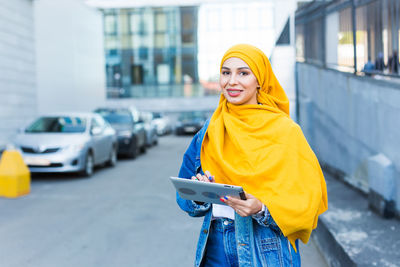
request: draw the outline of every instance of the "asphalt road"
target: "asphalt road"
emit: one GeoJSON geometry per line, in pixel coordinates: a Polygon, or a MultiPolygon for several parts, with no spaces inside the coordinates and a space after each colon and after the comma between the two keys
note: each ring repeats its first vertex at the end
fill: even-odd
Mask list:
{"type": "MultiPolygon", "coordinates": [[[[190,141],[191,137],[166,136],[159,139],[159,145],[149,149],[146,153],[133,160],[125,159],[120,160],[115,168],[98,168],[92,178],[82,178],[73,174],[51,175],[33,175],[30,195],[14,199],[0,198],[0,267],[87,267],[164,266],[192,266],[194,257],[196,243],[202,220],[201,218],[191,218],[179,209],[175,201],[175,190],[167,178],[178,173],[183,154],[190,141]]],[[[301,245],[302,267],[327,266],[312,241],[308,245],[301,245]]]]}

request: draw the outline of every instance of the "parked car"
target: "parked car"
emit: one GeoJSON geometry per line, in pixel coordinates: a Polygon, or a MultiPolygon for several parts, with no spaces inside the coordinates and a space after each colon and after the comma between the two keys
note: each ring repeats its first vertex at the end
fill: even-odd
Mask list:
{"type": "Polygon", "coordinates": [[[118,146],[116,132],[102,117],[97,114],[91,113],[61,113],[41,116],[26,128],[20,131],[14,139],[14,145],[20,150],[25,162],[32,173],[39,172],[79,172],[86,176],[91,176],[94,170],[94,166],[106,163],[111,166],[115,166],[117,161],[117,152],[118,146]]]}
{"type": "Polygon", "coordinates": [[[141,111],[140,115],[144,123],[146,132],[146,136],[147,146],[150,147],[154,145],[158,144],[158,140],[157,127],[154,121],[153,120],[153,112],[141,111]]]}
{"type": "Polygon", "coordinates": [[[170,121],[168,117],[164,116],[162,113],[158,112],[153,112],[153,120],[156,125],[157,130],[157,134],[160,136],[164,135],[169,134],[172,132],[172,126],[170,121]]]}
{"type": "Polygon", "coordinates": [[[107,107],[95,109],[95,112],[99,114],[116,130],[118,138],[118,154],[127,156],[131,158],[135,158],[140,152],[146,152],[146,133],[144,123],[140,117],[139,111],[134,107],[119,107],[117,108],[107,107]]]}
{"type": "Polygon", "coordinates": [[[200,130],[203,126],[207,118],[206,114],[204,112],[200,111],[188,111],[186,112],[182,112],[178,117],[178,119],[175,126],[175,132],[177,135],[188,134],[193,134],[200,130]]]}

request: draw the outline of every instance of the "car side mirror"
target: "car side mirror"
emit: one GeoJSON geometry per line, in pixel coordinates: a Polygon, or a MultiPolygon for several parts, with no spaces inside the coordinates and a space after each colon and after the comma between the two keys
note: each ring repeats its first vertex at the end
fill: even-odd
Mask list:
{"type": "Polygon", "coordinates": [[[91,134],[93,135],[97,135],[101,134],[102,130],[101,127],[93,127],[91,130],[91,134]]]}

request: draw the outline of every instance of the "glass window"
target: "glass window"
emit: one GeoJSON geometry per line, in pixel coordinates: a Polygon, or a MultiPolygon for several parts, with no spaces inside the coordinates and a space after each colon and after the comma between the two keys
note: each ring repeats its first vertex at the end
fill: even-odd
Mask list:
{"type": "Polygon", "coordinates": [[[161,48],[166,47],[166,42],[167,34],[161,33],[162,34],[159,33],[155,34],[155,47],[157,48],[161,48]]]}
{"type": "Polygon", "coordinates": [[[131,44],[133,49],[137,49],[137,48],[141,47],[141,42],[142,36],[138,34],[132,34],[131,37],[131,44]]]}
{"type": "Polygon", "coordinates": [[[141,15],[138,13],[132,13],[134,14],[130,14],[130,25],[131,33],[140,33],[142,28],[142,22],[141,15]]]}
{"type": "Polygon", "coordinates": [[[399,74],[399,58],[398,54],[400,45],[399,44],[400,40],[399,36],[400,18],[400,2],[397,0],[388,0],[387,3],[387,23],[386,21],[387,27],[387,65],[389,73],[394,74],[399,74]]]}
{"type": "Polygon", "coordinates": [[[80,133],[85,132],[86,126],[86,119],[81,117],[74,117],[63,116],[59,117],[42,117],[37,120],[27,127],[26,132],[29,133],[80,133]]]}
{"type": "Polygon", "coordinates": [[[116,27],[117,29],[116,20],[116,16],[114,15],[105,15],[104,18],[104,25],[105,33],[108,34],[116,34],[116,27]]]}
{"type": "Polygon", "coordinates": [[[128,35],[130,30],[129,27],[129,14],[126,14],[126,12],[121,12],[121,14],[119,16],[119,22],[120,20],[119,26],[119,30],[121,35],[128,35]]]}
{"type": "Polygon", "coordinates": [[[182,27],[183,31],[193,31],[194,27],[194,17],[192,12],[188,11],[184,11],[182,14],[182,27]]]}
{"type": "Polygon", "coordinates": [[[108,50],[113,50],[117,49],[118,45],[118,41],[116,36],[105,36],[105,49],[108,50]]]}
{"type": "Polygon", "coordinates": [[[368,38],[370,38],[369,31],[371,30],[369,21],[367,21],[367,6],[363,6],[356,9],[356,35],[357,67],[357,71],[361,71],[370,58],[368,51],[369,47],[368,38]]]}
{"type": "Polygon", "coordinates": [[[304,24],[297,24],[296,27],[296,60],[302,62],[305,60],[304,45],[304,24]]]}
{"type": "Polygon", "coordinates": [[[322,18],[317,18],[305,24],[305,32],[309,33],[305,36],[305,55],[308,62],[314,63],[321,64],[323,60],[322,55],[322,50],[323,46],[321,41],[323,37],[322,34],[322,18]]]}
{"type": "Polygon", "coordinates": [[[167,17],[165,13],[156,13],[155,18],[155,24],[156,32],[166,32],[167,28],[167,17]]]}
{"type": "Polygon", "coordinates": [[[354,51],[353,38],[352,21],[351,8],[347,8],[339,12],[339,24],[338,45],[337,49],[338,57],[338,66],[353,67],[354,69],[354,51]]]}
{"type": "Polygon", "coordinates": [[[182,36],[182,41],[183,45],[194,45],[194,34],[193,32],[189,32],[187,33],[183,33],[182,36]]]}
{"type": "MultiPolygon", "coordinates": [[[[95,112],[101,115],[108,123],[113,124],[128,124],[133,123],[133,119],[131,113],[126,109],[97,109],[95,112]]],[[[102,126],[99,121],[98,119],[96,122],[96,126],[100,127],[102,126]]]]}
{"type": "Polygon", "coordinates": [[[338,64],[338,45],[339,23],[339,12],[332,12],[326,16],[325,21],[326,28],[325,31],[325,56],[326,64],[328,67],[337,68],[338,64]]]}

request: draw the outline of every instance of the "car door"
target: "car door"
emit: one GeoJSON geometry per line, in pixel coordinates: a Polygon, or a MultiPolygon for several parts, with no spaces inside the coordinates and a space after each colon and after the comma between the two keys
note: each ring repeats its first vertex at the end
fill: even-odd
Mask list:
{"type": "Polygon", "coordinates": [[[114,149],[114,145],[116,142],[116,133],[115,131],[103,117],[99,115],[99,116],[96,115],[97,120],[99,120],[99,123],[102,125],[103,129],[103,139],[102,137],[104,148],[104,156],[103,160],[106,161],[109,159],[113,149],[114,149]]]}
{"type": "Polygon", "coordinates": [[[143,121],[140,117],[140,113],[136,108],[132,107],[130,109],[132,116],[134,124],[134,132],[137,132],[138,144],[140,147],[144,147],[146,143],[146,133],[143,121]]]}
{"type": "Polygon", "coordinates": [[[104,122],[102,125],[101,120],[99,120],[96,116],[91,119],[91,131],[90,131],[93,144],[94,158],[95,164],[98,164],[104,161],[106,148],[105,146],[104,133],[104,122]]]}

